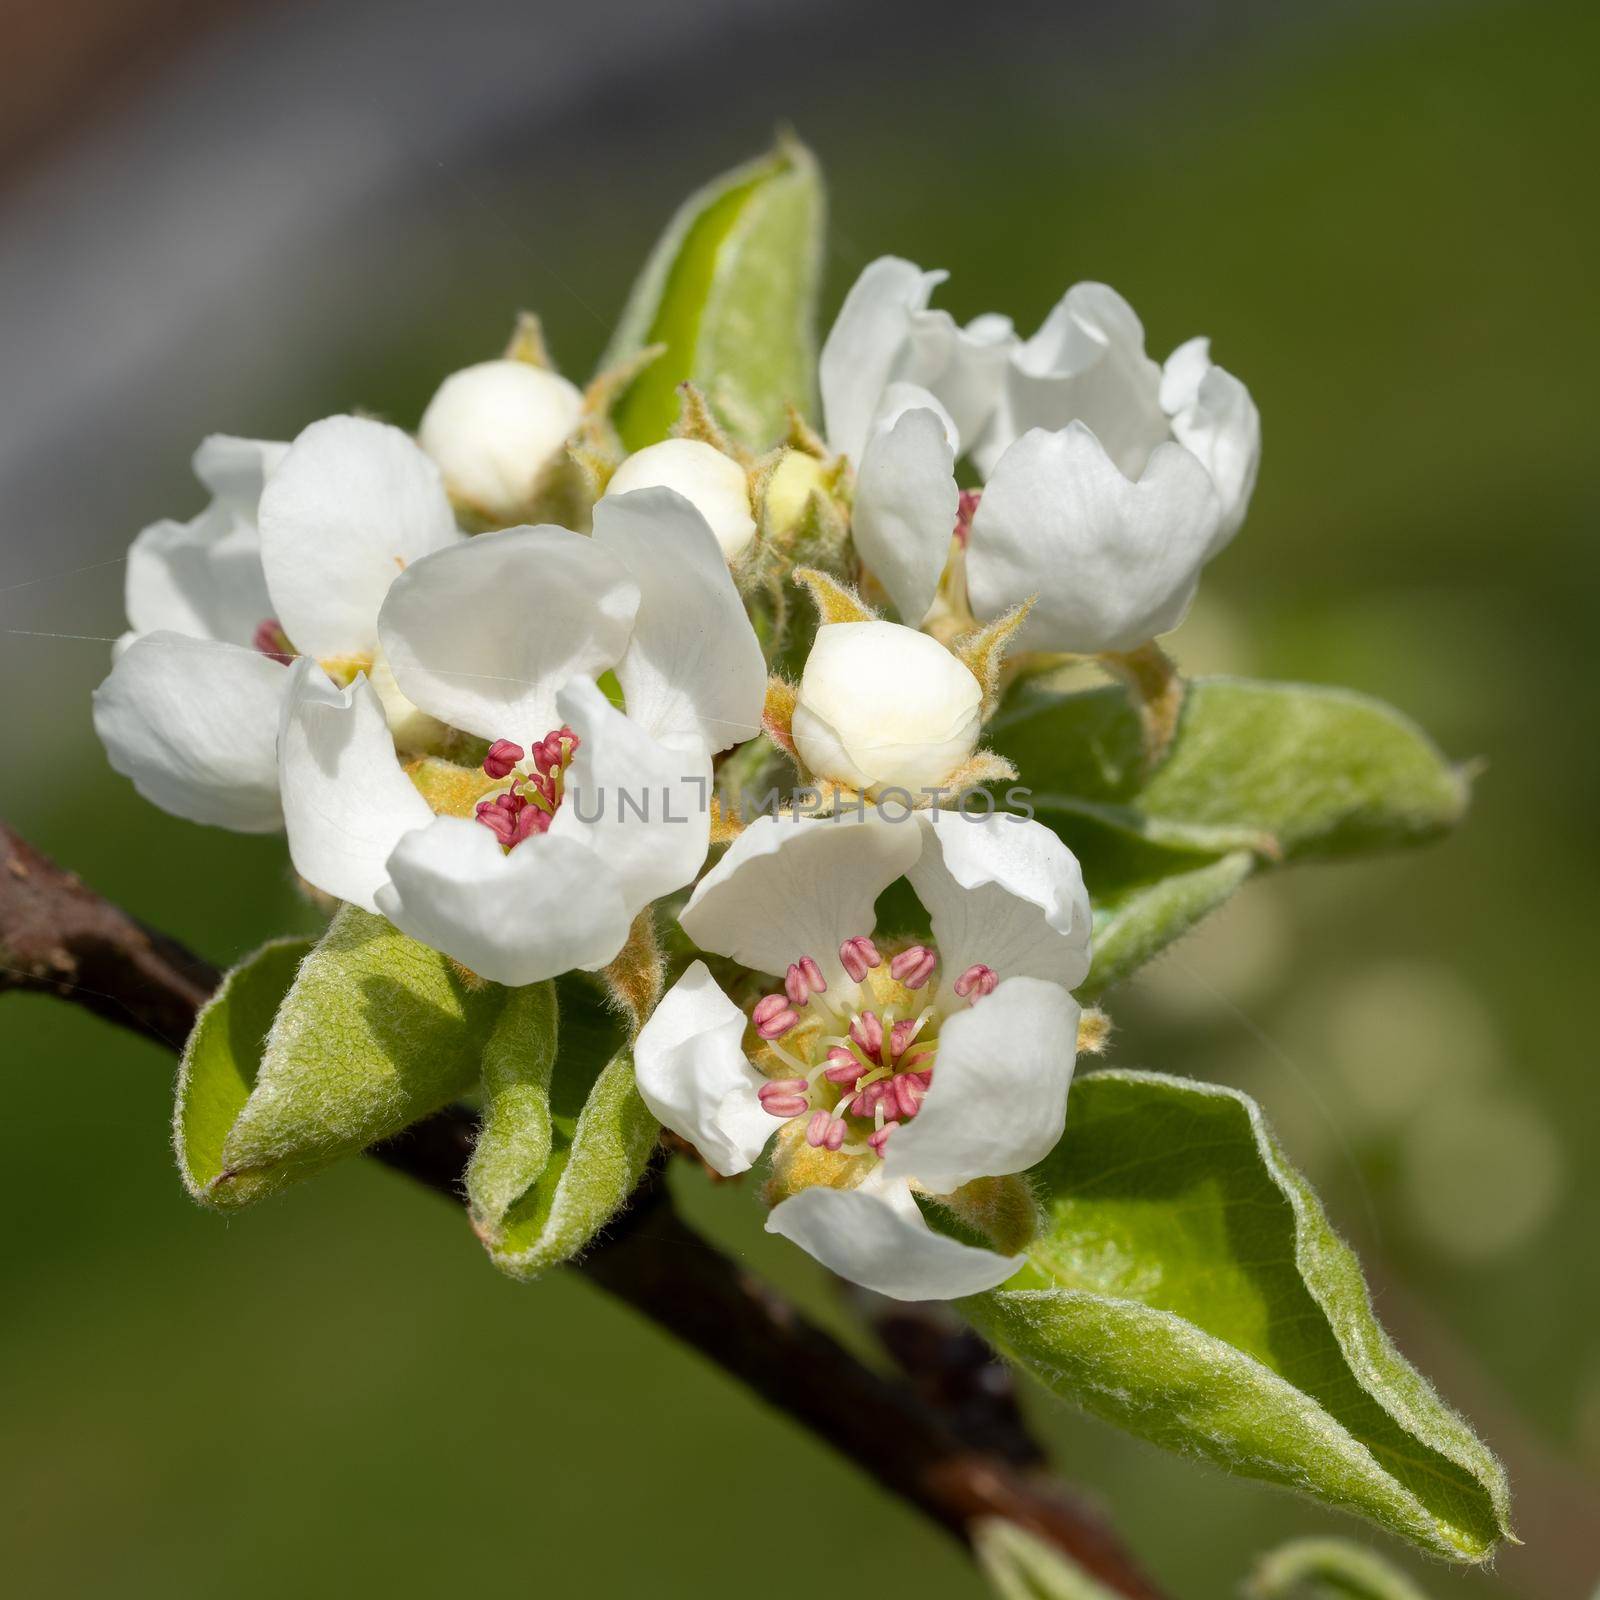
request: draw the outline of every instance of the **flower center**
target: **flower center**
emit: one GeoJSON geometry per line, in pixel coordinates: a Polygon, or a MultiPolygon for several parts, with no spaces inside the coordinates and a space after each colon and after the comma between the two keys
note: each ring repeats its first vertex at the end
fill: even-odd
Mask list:
{"type": "MultiPolygon", "coordinates": [[[[806,955],[789,967],[782,992],[762,997],[750,1017],[770,1056],[769,1079],[757,1093],[764,1110],[785,1122],[803,1118],[809,1145],[854,1156],[881,1155],[894,1128],[916,1116],[935,1071],[939,1022],[950,1008],[941,1002],[937,981],[938,953],[924,944],[911,945],[886,961],[869,936],[847,938],[837,952],[848,981],[840,992],[831,992],[816,960],[806,955]]],[[[999,981],[990,967],[975,964],[955,979],[953,994],[970,1004],[990,993],[999,981]]]]}
{"type": "Polygon", "coordinates": [[[571,728],[564,725],[535,743],[529,752],[511,740],[496,740],[483,760],[483,772],[496,781],[513,778],[508,788],[477,803],[474,818],[493,832],[507,852],[526,839],[547,831],[563,799],[565,775],[580,742],[571,728]],[[525,761],[533,768],[531,773],[521,768],[525,761]]]}

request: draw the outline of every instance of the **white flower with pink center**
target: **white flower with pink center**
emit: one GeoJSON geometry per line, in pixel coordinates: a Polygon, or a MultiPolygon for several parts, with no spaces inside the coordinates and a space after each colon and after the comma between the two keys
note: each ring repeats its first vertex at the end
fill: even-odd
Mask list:
{"type": "MultiPolygon", "coordinates": [[[[139,535],[128,555],[127,608],[132,632],[120,642],[112,672],[94,695],[94,723],[111,762],[147,799],[189,820],[247,831],[272,831],[282,826],[276,738],[292,659],[299,652],[322,659],[339,675],[376,667],[378,611],[392,581],[411,563],[462,539],[435,466],[401,430],[366,419],[336,416],[311,424],[290,446],[213,435],[195,456],[195,470],[216,498],[190,523],[160,522],[139,535]]],[[[410,713],[395,691],[389,701],[399,717],[410,713]]]]}
{"type": "Polygon", "coordinates": [[[680,921],[698,945],[779,981],[746,1015],[718,986],[703,962],[692,963],[643,1028],[634,1049],[640,1092],[655,1115],[726,1176],[748,1169],[775,1134],[804,1155],[802,1187],[776,1205],[766,1223],[845,1277],[898,1299],[951,1298],[995,1286],[1013,1274],[1021,1259],[967,1244],[929,1228],[915,1195],[946,1196],[977,1180],[1020,1173],[1044,1157],[1060,1138],[1076,1052],[1079,1007],[1069,991],[1086,977],[1090,960],[1090,908],[1076,859],[1050,830],[1023,818],[924,813],[899,824],[872,816],[847,820],[764,818],[747,828],[695,890],[680,921]],[[874,939],[874,901],[904,875],[929,913],[932,939],[895,949],[874,939]]]}
{"type": "Polygon", "coordinates": [[[1210,360],[1208,340],[1190,339],[1160,367],[1145,354],[1143,327],[1125,300],[1104,284],[1072,286],[1032,338],[1019,340],[1004,318],[980,318],[964,331],[926,306],[931,287],[941,276],[888,256],[868,265],[851,291],[822,352],[821,385],[829,442],[857,463],[852,529],[857,549],[909,625],[921,625],[944,587],[983,621],[1033,598],[1019,643],[1025,648],[1092,654],[1131,650],[1182,621],[1203,567],[1237,532],[1248,506],[1260,460],[1260,417],[1244,384],[1210,360]],[[954,466],[967,453],[986,480],[981,495],[962,505],[954,466]]]}
{"type": "Polygon", "coordinates": [[[292,665],[279,740],[282,797],[291,854],[299,874],[332,895],[388,917],[398,928],[495,982],[524,985],[576,968],[598,969],[617,955],[639,910],[691,880],[707,854],[712,754],[757,732],[766,685],[765,663],[716,539],[700,514],[681,495],[657,488],[605,499],[596,508],[592,538],[548,524],[483,534],[410,564],[392,583],[375,626],[382,657],[404,697],[441,724],[491,742],[469,814],[436,814],[395,748],[378,690],[363,674],[342,688],[309,656],[292,665]],[[614,704],[596,682],[612,672],[626,709],[614,704]]]}

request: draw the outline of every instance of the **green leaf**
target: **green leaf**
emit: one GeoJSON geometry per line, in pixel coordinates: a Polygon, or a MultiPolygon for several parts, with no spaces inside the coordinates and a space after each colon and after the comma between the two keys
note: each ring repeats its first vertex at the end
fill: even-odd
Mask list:
{"type": "Polygon", "coordinates": [[[476,1231],[485,1239],[496,1237],[507,1211],[542,1175],[552,1151],[550,1084],[557,1050],[558,1018],[555,984],[547,982],[509,991],[484,1053],[482,1073],[483,1111],[480,1130],[465,1176],[470,1214],[476,1231]]]}
{"type": "MultiPolygon", "coordinates": [[[[656,1144],[659,1128],[637,1092],[631,1055],[622,1045],[620,1024],[606,1011],[591,984],[576,976],[559,980],[560,1040],[545,1085],[547,1120],[540,1130],[535,1116],[524,1109],[525,1125],[533,1129],[525,1171],[533,1171],[532,1149],[544,1137],[544,1157],[532,1182],[506,1203],[493,1227],[479,1231],[495,1263],[512,1276],[528,1280],[578,1254],[620,1209],[639,1182],[656,1144]]],[[[525,1086],[536,1074],[523,1074],[525,1086]]]]}
{"type": "Polygon", "coordinates": [[[1343,690],[1215,677],[1190,683],[1174,742],[1155,772],[1145,775],[1139,721],[1120,687],[1063,695],[1036,684],[1022,684],[988,730],[993,743],[1016,763],[1038,810],[1078,810],[1122,823],[1159,842],[1215,849],[1250,848],[1286,859],[1340,856],[1423,842],[1445,832],[1461,818],[1467,799],[1467,780],[1410,721],[1377,700],[1343,690]]]}
{"type": "Polygon", "coordinates": [[[1246,1600],[1426,1600],[1424,1593],[1405,1576],[1372,1551],[1346,1541],[1334,1539],[1305,1539],[1286,1544],[1261,1559],[1243,1589],[1246,1600]]]}
{"type": "Polygon", "coordinates": [[[507,990],[468,978],[442,955],[401,935],[384,919],[347,905],[285,983],[304,947],[272,945],[231,974],[196,1024],[180,1068],[175,1128],[180,1168],[194,1198],[221,1209],[246,1205],[410,1125],[470,1089],[477,1079],[483,1051],[507,990]]]}
{"type": "Polygon", "coordinates": [[[678,385],[689,379],[703,389],[724,426],[739,441],[758,451],[773,446],[786,429],[786,405],[809,409],[815,365],[815,318],[825,213],[824,188],[814,158],[800,142],[786,137],[771,154],[717,178],[689,198],[672,218],[634,286],[603,365],[616,366],[657,343],[667,348],[629,387],[612,418],[630,451],[664,439],[679,415],[678,385]]]}
{"type": "Polygon", "coordinates": [[[1304,1493],[1362,1516],[1438,1555],[1483,1561],[1509,1533],[1507,1485],[1499,1463],[1396,1350],[1377,1322],[1355,1257],[1333,1231],[1308,1184],[1286,1162],[1253,1102],[1234,1090],[1151,1074],[1116,1071],[1086,1075],[1071,1090],[1065,1136],[1034,1173],[1046,1219],[1025,1267],[1003,1288],[961,1303],[989,1340],[1059,1394],[1156,1443],[1304,1493]]]}
{"type": "Polygon", "coordinates": [[[993,1517],[978,1524],[973,1535],[974,1552],[979,1565],[999,1600],[1119,1600],[1116,1594],[1097,1581],[1061,1551],[1013,1523],[993,1517]]]}

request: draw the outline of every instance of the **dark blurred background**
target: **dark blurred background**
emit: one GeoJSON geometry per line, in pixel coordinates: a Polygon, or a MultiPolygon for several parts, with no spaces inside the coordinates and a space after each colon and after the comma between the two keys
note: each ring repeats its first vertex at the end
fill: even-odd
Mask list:
{"type": "MultiPolygon", "coordinates": [[[[207,430],[288,437],[310,418],[363,405],[410,426],[445,371],[498,351],[517,307],[537,308],[568,371],[586,376],[638,262],[679,195],[793,123],[825,162],[834,204],[827,314],[862,263],[888,250],[954,270],[946,301],[962,316],[999,306],[1030,329],[1069,281],[1103,277],[1134,302],[1159,356],[1196,331],[1250,384],[1265,417],[1265,469],[1252,514],[1175,643],[1185,666],[1349,684],[1392,700],[1485,770],[1464,832],[1422,855],[1265,879],[1115,998],[1116,1061],[1232,1081],[1257,1094],[1368,1264],[1380,1310],[1408,1351],[1510,1462],[1524,1539],[1490,1575],[1417,1567],[1432,1595],[1579,1600],[1600,1573],[1597,1078],[1592,1041],[1597,776],[1590,695],[1600,528],[1594,444],[1597,10],[1586,3],[998,4],[588,0],[588,4],[4,0],[0,126],[0,813],[103,890],[223,963],[308,920],[275,842],[197,829],[156,813],[106,770],[87,711],[122,620],[120,556],[143,523],[199,509],[186,458],[207,430]]],[[[553,1594],[976,1596],[981,1586],[959,1553],[821,1448],[578,1281],[504,1282],[448,1207],[359,1161],[231,1223],[189,1205],[167,1152],[171,1059],[59,1004],[12,996],[1,1006],[0,1571],[15,1595],[553,1594]],[[833,1566],[798,1563],[765,1525],[775,1498],[837,1531],[833,1566]]],[[[1097,1487],[1157,1572],[1184,1597],[1229,1594],[1255,1552],[1288,1534],[1363,1530],[1291,1498],[1176,1461],[1040,1399],[1035,1408],[1068,1473],[1097,1487]]],[[[762,1235],[750,1197],[686,1180],[685,1201],[717,1233],[831,1313],[805,1262],[762,1235]]]]}

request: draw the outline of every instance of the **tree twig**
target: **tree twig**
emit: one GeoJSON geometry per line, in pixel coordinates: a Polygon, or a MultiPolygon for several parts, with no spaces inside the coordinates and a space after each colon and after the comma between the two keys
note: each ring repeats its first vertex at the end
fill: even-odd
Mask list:
{"type": "MultiPolygon", "coordinates": [[[[1037,1469],[1042,1458],[1005,1406],[1007,1428],[990,1438],[937,1384],[922,1390],[873,1371],[739,1264],[691,1229],[673,1210],[658,1162],[622,1214],[574,1270],[706,1356],[772,1405],[794,1418],[951,1534],[970,1545],[975,1528],[988,1518],[1002,1517],[1051,1543],[1126,1600],[1161,1600],[1160,1593],[1099,1512],[1076,1493],[1037,1469]]],[[[221,976],[207,962],[103,900],[0,823],[0,987],[53,994],[178,1051],[198,1011],[221,976]]],[[[459,1203],[462,1171],[476,1135],[476,1120],[465,1111],[449,1109],[372,1148],[369,1155],[459,1203]]],[[[903,1340],[896,1358],[915,1366],[917,1351],[903,1340]]]]}

